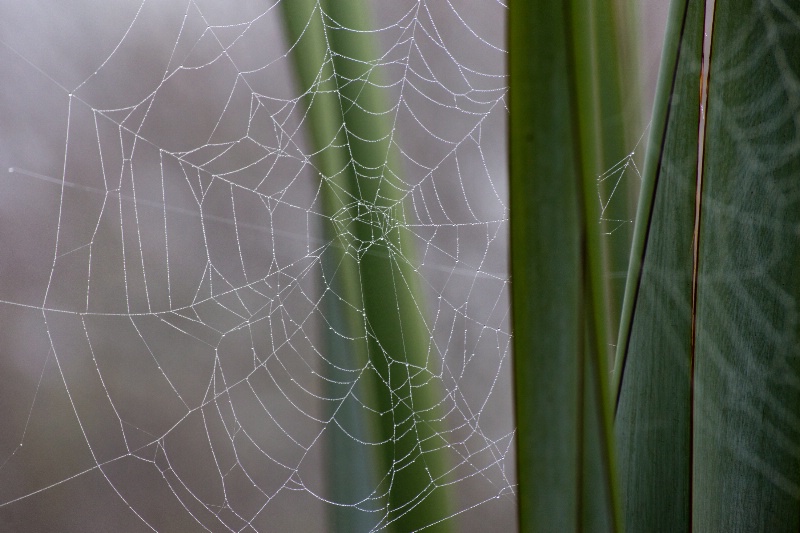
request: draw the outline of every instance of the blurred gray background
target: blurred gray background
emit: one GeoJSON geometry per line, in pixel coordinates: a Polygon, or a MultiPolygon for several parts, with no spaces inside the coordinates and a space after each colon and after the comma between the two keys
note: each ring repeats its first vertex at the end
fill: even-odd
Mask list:
{"type": "MultiPolygon", "coordinates": [[[[318,183],[302,128],[303,117],[277,9],[264,2],[238,2],[235,10],[221,1],[1,1],[0,6],[0,247],[0,377],[0,531],[325,531],[329,516],[324,470],[328,408],[335,399],[319,377],[326,365],[320,334],[324,322],[316,305],[324,286],[318,264],[321,246],[318,183]]],[[[409,228],[415,236],[420,275],[429,298],[424,312],[445,372],[448,439],[458,466],[449,478],[458,497],[456,522],[458,531],[508,531],[516,529],[507,280],[504,66],[504,5],[491,1],[414,2],[374,1],[378,39],[386,51],[390,101],[398,103],[396,141],[403,152],[409,228]]],[[[637,7],[643,49],[629,80],[652,95],[666,4],[650,0],[637,7]]],[[[632,104],[649,110],[650,98],[632,104]]]]}

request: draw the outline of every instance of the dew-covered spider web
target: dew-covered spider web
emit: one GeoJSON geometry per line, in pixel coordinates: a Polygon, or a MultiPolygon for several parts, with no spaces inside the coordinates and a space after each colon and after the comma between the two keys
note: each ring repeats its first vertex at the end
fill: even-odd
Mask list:
{"type": "MultiPolygon", "coordinates": [[[[3,410],[16,413],[4,422],[1,506],[5,528],[48,529],[61,522],[66,530],[185,531],[307,531],[327,529],[334,511],[343,506],[364,515],[370,529],[382,529],[444,490],[455,498],[443,519],[455,519],[476,506],[513,525],[514,488],[510,399],[504,165],[505,92],[502,5],[496,2],[427,5],[424,1],[373,4],[376,53],[393,134],[390,150],[400,154],[400,172],[390,180],[404,209],[374,208],[354,195],[343,202],[358,211],[325,212],[323,183],[328,180],[310,139],[307,96],[323,88],[299,86],[279,3],[145,2],[34,5],[38,13],[6,5],[2,67],[15,99],[3,111],[19,128],[6,132],[3,223],[6,263],[2,296],[5,336],[3,410]],[[396,248],[389,264],[412,262],[420,297],[413,311],[423,322],[427,365],[421,386],[435,391],[435,408],[413,410],[389,438],[361,426],[391,415],[379,399],[382,390],[398,404],[412,402],[372,370],[374,358],[392,358],[391,346],[347,366],[329,356],[326,334],[347,338],[348,332],[336,325],[337,270],[324,270],[326,256],[341,254],[341,240],[323,236],[326,219],[344,234],[361,218],[374,226],[374,238],[357,240],[343,252],[361,262],[389,231],[402,232],[414,252],[396,248]],[[401,470],[433,459],[446,462],[406,501],[388,501],[401,470]],[[336,465],[345,474],[331,481],[331,446],[344,441],[352,456],[374,457],[375,468],[357,464],[336,465]],[[357,484],[359,476],[370,478],[368,491],[340,501],[331,484],[357,484]],[[436,431],[406,451],[396,445],[418,426],[436,431]],[[345,416],[354,404],[367,415],[345,416]],[[370,378],[377,390],[358,384],[370,378]]],[[[342,31],[320,5],[307,18],[342,31]]],[[[387,306],[398,287],[385,285],[387,306]]]]}
{"type": "Polygon", "coordinates": [[[428,513],[418,527],[447,524],[460,531],[513,530],[516,524],[507,260],[505,6],[498,0],[370,2],[370,28],[347,28],[319,2],[308,13],[296,38],[286,29],[282,2],[181,0],[86,1],[0,4],[0,60],[4,84],[0,149],[1,341],[0,530],[14,531],[325,531],[351,519],[351,531],[391,529],[416,513],[428,513]],[[353,125],[335,125],[333,137],[314,140],[312,102],[331,95],[331,83],[342,113],[374,114],[390,128],[374,138],[361,138],[353,125]],[[369,33],[375,43],[364,79],[349,79],[338,67],[352,58],[330,48],[336,32],[369,33]],[[324,28],[324,54],[312,84],[301,81],[295,55],[317,27],[324,28]],[[384,160],[370,166],[348,148],[353,142],[384,147],[384,160]],[[377,111],[345,88],[358,84],[382,95],[385,106],[377,111]],[[374,196],[338,185],[348,171],[377,191],[374,196]],[[379,335],[381,316],[399,317],[396,338],[379,335]],[[331,153],[348,155],[336,173],[324,161],[331,153]],[[386,266],[377,297],[371,262],[386,266]],[[397,488],[414,473],[417,492],[406,494],[397,488]]]}

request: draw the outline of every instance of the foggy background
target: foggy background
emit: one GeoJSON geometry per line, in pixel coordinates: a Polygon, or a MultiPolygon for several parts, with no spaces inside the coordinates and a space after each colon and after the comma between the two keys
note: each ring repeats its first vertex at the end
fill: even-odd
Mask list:
{"type": "MultiPolygon", "coordinates": [[[[235,10],[219,1],[17,2],[0,2],[0,247],[0,531],[151,531],[228,531],[325,531],[332,505],[325,500],[325,436],[328,393],[319,377],[325,365],[320,334],[324,322],[315,306],[324,287],[319,268],[320,231],[318,177],[309,162],[310,154],[279,12],[264,2],[238,2],[235,10]]],[[[499,2],[464,0],[457,2],[373,2],[380,44],[408,61],[419,77],[389,67],[386,78],[417,82],[419,91],[404,90],[396,141],[406,155],[404,169],[420,273],[428,298],[424,315],[450,374],[447,425],[455,456],[470,459],[454,474],[458,531],[507,531],[516,529],[507,278],[504,70],[504,8],[499,2]],[[410,42],[407,13],[418,6],[419,26],[410,42]]],[[[641,70],[631,68],[630,81],[652,95],[665,16],[663,2],[640,5],[641,70]]],[[[400,100],[400,85],[386,89],[392,102],[400,100]]]]}

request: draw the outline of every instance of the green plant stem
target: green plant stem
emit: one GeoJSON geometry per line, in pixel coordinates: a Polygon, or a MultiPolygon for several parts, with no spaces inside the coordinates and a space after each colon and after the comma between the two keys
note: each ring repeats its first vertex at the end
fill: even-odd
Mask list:
{"type": "MultiPolygon", "coordinates": [[[[406,188],[398,171],[394,145],[392,116],[381,89],[374,37],[369,31],[369,11],[363,2],[352,0],[323,1],[321,12],[314,2],[283,2],[290,42],[299,42],[293,54],[296,70],[304,89],[315,87],[308,117],[318,163],[324,176],[322,187],[324,210],[331,222],[327,235],[335,235],[344,252],[335,252],[341,275],[345,305],[363,313],[348,320],[352,338],[366,338],[365,349],[368,362],[362,379],[371,384],[371,394],[380,416],[373,433],[379,436],[383,477],[376,494],[387,494],[382,524],[403,532],[428,526],[429,531],[449,531],[448,522],[438,522],[451,514],[448,491],[444,483],[449,469],[440,413],[442,400],[442,362],[424,320],[427,305],[420,290],[412,235],[402,228],[406,222],[403,204],[406,188]],[[325,85],[314,85],[321,78],[325,85]]],[[[332,480],[333,485],[352,483],[352,477],[332,480]]]]}
{"type": "Polygon", "coordinates": [[[574,73],[577,113],[576,118],[580,139],[583,190],[587,227],[586,235],[591,282],[596,294],[594,314],[598,325],[598,346],[605,361],[605,368],[612,369],[615,351],[613,347],[619,330],[619,318],[624,292],[624,278],[618,274],[626,272],[630,249],[630,225],[623,222],[631,218],[630,205],[628,201],[629,190],[636,185],[629,175],[611,174],[600,180],[601,175],[625,158],[629,148],[626,132],[626,118],[622,105],[622,86],[619,61],[621,44],[618,36],[614,3],[596,0],[585,0],[572,3],[572,35],[574,51],[574,73]]]}
{"type": "Polygon", "coordinates": [[[380,462],[372,447],[357,446],[351,437],[359,431],[366,442],[380,438],[365,410],[354,399],[369,405],[374,386],[372,373],[355,374],[367,364],[368,350],[361,312],[363,305],[358,277],[358,263],[350,251],[353,241],[345,234],[338,234],[333,219],[351,203],[350,178],[348,171],[349,155],[342,139],[342,124],[335,77],[326,42],[322,16],[314,1],[282,2],[285,27],[297,67],[295,71],[300,87],[308,93],[304,98],[311,127],[307,129],[315,153],[314,162],[321,175],[320,194],[323,212],[327,215],[323,223],[323,236],[329,244],[320,258],[325,289],[321,302],[329,326],[324,335],[326,363],[327,396],[334,399],[348,393],[354,396],[331,405],[330,416],[336,420],[328,432],[328,451],[327,472],[328,498],[343,505],[333,507],[331,518],[334,531],[368,531],[380,521],[380,512],[368,513],[362,509],[380,509],[385,503],[376,491],[380,462]],[[351,382],[356,379],[358,383],[350,392],[334,384],[351,382]]]}

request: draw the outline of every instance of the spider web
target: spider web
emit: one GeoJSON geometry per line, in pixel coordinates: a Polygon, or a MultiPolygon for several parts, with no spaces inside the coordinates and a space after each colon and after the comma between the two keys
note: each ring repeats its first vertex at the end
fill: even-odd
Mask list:
{"type": "MultiPolygon", "coordinates": [[[[343,337],[322,302],[334,290],[322,264],[340,243],[323,235],[325,220],[344,230],[353,222],[345,215],[326,216],[320,191],[326,177],[307,138],[306,95],[297,89],[278,4],[181,1],[106,3],[87,1],[78,6],[42,2],[24,6],[4,5],[1,59],[7,83],[3,100],[2,201],[3,282],[0,305],[3,321],[3,434],[0,438],[0,523],[6,529],[81,531],[311,531],[328,529],[333,511],[344,506],[366,516],[371,530],[385,529],[393,520],[385,502],[386,487],[405,464],[402,457],[374,475],[373,487],[356,502],[332,498],[328,470],[332,433],[341,432],[367,457],[394,444],[336,416],[349,405],[380,416],[378,404],[357,389],[372,363],[341,369],[327,356],[325,334],[343,337]]],[[[437,436],[449,467],[431,478],[432,491],[447,490],[455,500],[447,517],[461,530],[513,529],[515,498],[506,232],[504,6],[498,1],[392,2],[374,5],[375,27],[393,126],[391,148],[402,156],[402,172],[390,181],[401,193],[403,212],[364,211],[379,239],[389,231],[403,232],[415,248],[392,259],[411,263],[425,298],[417,310],[429,334],[428,371],[437,391],[437,436]]],[[[346,465],[353,479],[364,476],[363,465],[346,465]]],[[[371,242],[361,242],[351,255],[369,253],[371,242]]],[[[312,14],[332,25],[321,5],[312,14]]],[[[427,413],[416,413],[416,423],[428,424],[427,413]]],[[[411,513],[427,492],[408,504],[411,513]]]]}

